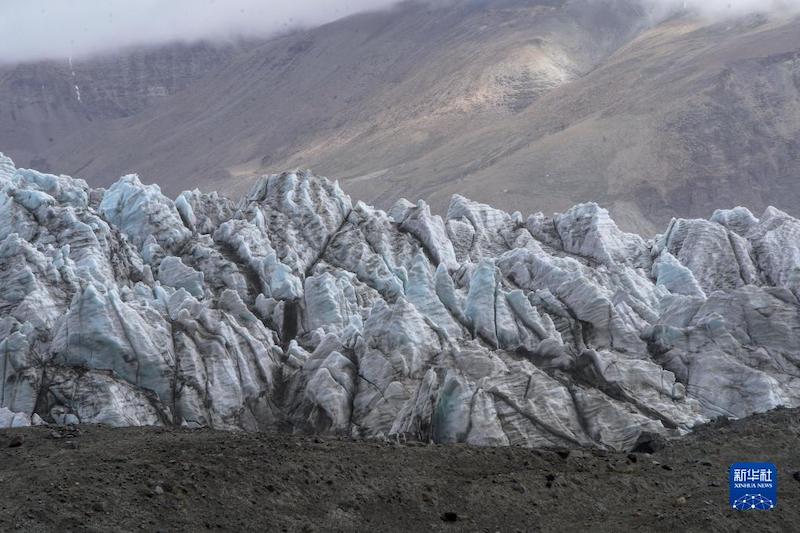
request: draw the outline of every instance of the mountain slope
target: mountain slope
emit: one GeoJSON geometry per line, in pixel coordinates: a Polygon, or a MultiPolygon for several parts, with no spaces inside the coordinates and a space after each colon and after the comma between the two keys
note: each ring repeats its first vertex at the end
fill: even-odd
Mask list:
{"type": "MultiPolygon", "coordinates": [[[[799,186],[800,70],[798,63],[800,20],[754,17],[714,24],[684,16],[654,26],[633,0],[527,2],[520,0],[497,0],[435,7],[408,2],[389,12],[358,15],[322,27],[242,47],[203,63],[203,72],[168,97],[156,99],[129,116],[84,120],[64,119],[56,143],[8,143],[27,128],[47,132],[53,120],[46,117],[0,131],[0,146],[21,162],[58,160],[64,169],[86,176],[93,184],[108,185],[120,174],[136,171],[171,194],[198,186],[235,195],[244,193],[259,173],[307,167],[339,179],[346,192],[385,208],[398,196],[426,199],[441,213],[455,192],[511,210],[552,212],[582,201],[597,201],[611,208],[623,227],[650,233],[674,216],[709,216],[715,205],[746,205],[760,212],[770,203],[798,215],[799,186]]],[[[68,84],[56,91],[74,96],[68,84]]],[[[106,71],[94,71],[102,82],[106,71]]]]}
{"type": "MultiPolygon", "coordinates": [[[[508,118],[549,90],[587,72],[634,35],[641,22],[641,13],[623,0],[607,2],[620,7],[611,10],[602,2],[586,11],[582,3],[506,1],[459,3],[441,9],[414,3],[402,5],[391,12],[363,14],[316,29],[279,38],[235,55],[181,92],[130,117],[78,126],[74,136],[45,149],[41,158],[57,160],[99,185],[108,185],[122,172],[136,171],[174,194],[199,182],[236,194],[249,188],[250,178],[240,183],[225,178],[247,176],[293,164],[293,155],[300,166],[330,166],[324,161],[332,152],[355,155],[350,173],[368,174],[418,158],[461,131],[508,118]]],[[[8,153],[23,163],[30,158],[7,148],[8,153]]],[[[106,71],[100,68],[97,77],[106,79],[106,71]]]]}
{"type": "Polygon", "coordinates": [[[65,143],[87,143],[80,154],[90,154],[90,138],[107,130],[109,123],[135,115],[189,86],[246,49],[248,44],[244,42],[235,45],[179,44],[146,50],[134,50],[118,55],[85,60],[48,61],[0,68],[0,139],[8,152],[38,168],[49,169],[49,154],[65,143]]]}

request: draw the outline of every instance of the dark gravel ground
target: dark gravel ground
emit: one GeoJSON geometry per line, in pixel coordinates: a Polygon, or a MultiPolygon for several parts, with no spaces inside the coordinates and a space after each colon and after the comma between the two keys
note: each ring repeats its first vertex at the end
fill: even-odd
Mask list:
{"type": "Polygon", "coordinates": [[[780,410],[739,421],[714,423],[649,455],[567,450],[490,449],[456,446],[397,444],[282,435],[148,428],[27,428],[0,432],[0,531],[491,531],[610,531],[799,531],[800,521],[800,410],[780,410]],[[769,461],[779,467],[779,504],[770,512],[737,512],[727,508],[727,468],[737,461],[769,461]]]}

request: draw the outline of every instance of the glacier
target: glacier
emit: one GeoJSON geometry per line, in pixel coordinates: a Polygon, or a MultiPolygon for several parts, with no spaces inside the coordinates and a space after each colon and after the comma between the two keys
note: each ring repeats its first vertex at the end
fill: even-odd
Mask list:
{"type": "Polygon", "coordinates": [[[737,418],[783,406],[800,406],[800,221],[771,207],[758,219],[745,208],[718,211],[708,220],[673,219],[664,233],[648,240],[620,230],[605,210],[590,202],[553,216],[510,214],[455,195],[445,218],[432,214],[428,205],[400,200],[387,212],[351,200],[336,183],[304,171],[264,177],[239,202],[195,190],[170,200],[154,185],[143,185],[135,175],[125,176],[107,190],[90,188],[85,181],[18,168],[0,153],[0,427],[42,424],[162,425],[256,431],[264,430],[489,446],[576,447],[629,450],[655,436],[677,437],[718,416],[737,418]]]}

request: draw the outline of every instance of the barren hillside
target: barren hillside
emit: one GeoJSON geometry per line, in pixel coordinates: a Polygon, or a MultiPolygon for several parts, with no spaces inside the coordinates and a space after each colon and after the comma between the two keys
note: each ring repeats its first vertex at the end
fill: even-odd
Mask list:
{"type": "Polygon", "coordinates": [[[77,61],[72,65],[36,64],[4,68],[0,73],[0,147],[20,164],[44,168],[59,160],[59,170],[86,177],[94,185],[109,185],[122,173],[137,172],[172,195],[197,186],[236,195],[246,190],[256,175],[300,167],[339,179],[346,192],[384,208],[398,196],[426,199],[441,213],[454,192],[510,210],[552,212],[586,200],[607,205],[623,227],[649,233],[675,215],[708,217],[716,206],[743,204],[759,213],[769,203],[797,215],[800,117],[800,20],[784,18],[751,17],[713,24],[685,15],[654,25],[633,0],[527,2],[520,0],[494,0],[437,7],[410,2],[387,12],[364,14],[264,42],[222,46],[166,47],[110,58],[77,61]]]}

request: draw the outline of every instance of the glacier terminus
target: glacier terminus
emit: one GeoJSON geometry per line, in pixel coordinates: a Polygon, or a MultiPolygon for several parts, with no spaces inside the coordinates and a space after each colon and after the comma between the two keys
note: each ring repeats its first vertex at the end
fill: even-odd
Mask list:
{"type": "Polygon", "coordinates": [[[0,428],[48,423],[99,423],[117,426],[161,425],[256,431],[264,430],[491,446],[576,447],[628,450],[654,435],[678,436],[718,416],[737,418],[783,406],[800,407],[800,221],[772,207],[757,217],[745,208],[716,211],[709,220],[676,219],[653,240],[622,232],[602,207],[584,203],[556,216],[510,214],[455,195],[444,220],[422,202],[398,201],[387,213],[351,199],[335,183],[305,171],[262,177],[239,202],[195,190],[172,199],[130,174],[106,190],[90,188],[83,180],[20,169],[0,155],[0,428]]]}

